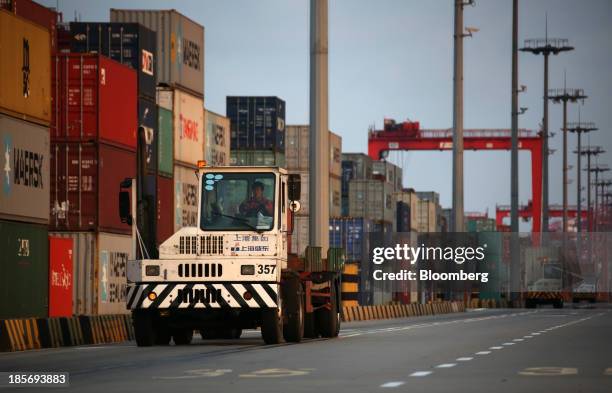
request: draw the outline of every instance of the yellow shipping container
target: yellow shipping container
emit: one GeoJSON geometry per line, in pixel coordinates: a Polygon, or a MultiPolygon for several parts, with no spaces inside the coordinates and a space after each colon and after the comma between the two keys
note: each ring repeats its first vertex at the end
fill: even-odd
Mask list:
{"type": "Polygon", "coordinates": [[[3,10],[0,13],[0,76],[0,110],[6,114],[48,126],[51,120],[51,69],[50,37],[48,31],[42,27],[3,10]]]}

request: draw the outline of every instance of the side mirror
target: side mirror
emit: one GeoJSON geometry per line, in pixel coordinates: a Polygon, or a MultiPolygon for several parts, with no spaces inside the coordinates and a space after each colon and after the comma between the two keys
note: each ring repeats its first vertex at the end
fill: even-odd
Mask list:
{"type": "Polygon", "coordinates": [[[122,223],[127,223],[128,225],[132,225],[132,218],[130,210],[131,210],[130,197],[130,193],[127,191],[119,191],[119,213],[122,223]]]}
{"type": "Polygon", "coordinates": [[[299,174],[289,174],[288,179],[288,199],[291,201],[299,201],[301,193],[301,178],[299,174]]]}

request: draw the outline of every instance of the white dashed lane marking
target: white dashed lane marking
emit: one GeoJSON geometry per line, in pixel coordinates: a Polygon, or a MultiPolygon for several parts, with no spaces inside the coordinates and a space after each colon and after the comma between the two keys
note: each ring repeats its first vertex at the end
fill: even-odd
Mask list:
{"type": "Polygon", "coordinates": [[[412,377],[422,377],[427,376],[433,373],[431,372],[433,371],[416,371],[418,372],[414,372],[408,376],[412,377]]]}
{"type": "Polygon", "coordinates": [[[436,366],[436,368],[451,368],[457,365],[456,363],[444,363],[446,364],[441,364],[436,366]]]}
{"type": "Polygon", "coordinates": [[[487,355],[491,353],[491,351],[479,351],[481,352],[477,352],[474,354],[479,355],[487,355]]]}
{"type": "Polygon", "coordinates": [[[382,388],[396,388],[406,383],[402,381],[391,381],[393,382],[388,382],[381,385],[382,388]]]}
{"type": "Polygon", "coordinates": [[[503,343],[502,345],[507,346],[515,345],[515,343],[511,342],[505,342],[507,343],[503,343]]]}
{"type": "Polygon", "coordinates": [[[499,350],[504,348],[501,346],[493,346],[488,349],[490,349],[495,350],[499,350]]]}
{"type": "Polygon", "coordinates": [[[473,357],[460,357],[455,360],[459,361],[468,361],[473,360],[473,357]]]}

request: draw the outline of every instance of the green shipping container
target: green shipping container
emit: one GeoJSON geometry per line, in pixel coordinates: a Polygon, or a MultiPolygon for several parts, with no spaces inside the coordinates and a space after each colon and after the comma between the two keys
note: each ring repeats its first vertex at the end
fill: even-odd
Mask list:
{"type": "Polygon", "coordinates": [[[232,150],[230,153],[230,166],[266,166],[285,167],[285,154],[268,150],[232,150]]]}
{"type": "Polygon", "coordinates": [[[158,143],[159,143],[158,150],[158,168],[159,174],[168,177],[173,177],[173,119],[172,111],[161,107],[158,107],[158,129],[159,134],[158,143]]]}
{"type": "Polygon", "coordinates": [[[5,221],[0,221],[0,319],[35,317],[47,317],[48,311],[48,231],[46,226],[5,221]]]}

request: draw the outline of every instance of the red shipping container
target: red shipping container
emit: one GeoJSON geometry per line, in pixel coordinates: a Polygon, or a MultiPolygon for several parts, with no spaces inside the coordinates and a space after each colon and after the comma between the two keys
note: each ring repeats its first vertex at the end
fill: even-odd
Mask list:
{"type": "Polygon", "coordinates": [[[58,14],[53,10],[37,3],[31,0],[13,0],[9,1],[0,1],[0,8],[4,8],[21,17],[40,25],[49,30],[51,42],[50,42],[52,54],[56,51],[57,44],[56,27],[58,18],[58,14]]]}
{"type": "Polygon", "coordinates": [[[135,70],[103,56],[92,54],[67,54],[54,56],[52,60],[52,112],[51,135],[52,141],[96,142],[100,141],[132,150],[136,150],[137,140],[137,75],[135,70]]]}
{"type": "Polygon", "coordinates": [[[167,178],[162,176],[158,176],[157,181],[157,244],[158,246],[172,236],[174,231],[174,224],[173,220],[174,216],[174,210],[173,206],[174,202],[174,180],[171,178],[167,178]]]}
{"type": "Polygon", "coordinates": [[[49,236],[49,317],[68,317],[72,315],[73,276],[73,240],[69,238],[62,238],[49,236]]]}
{"type": "Polygon", "coordinates": [[[131,233],[130,227],[120,221],[118,203],[119,184],[127,177],[135,178],[136,172],[136,153],[105,144],[87,143],[55,143],[51,144],[51,198],[50,230],[59,231],[100,231],[114,233],[127,234],[131,233]]]}

